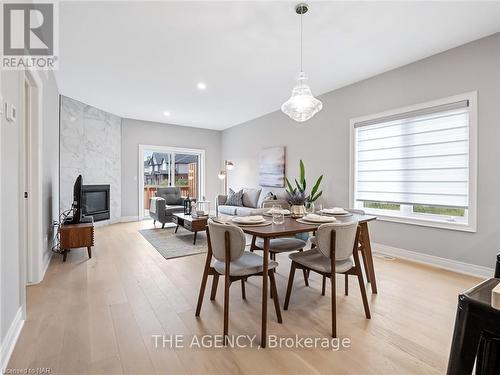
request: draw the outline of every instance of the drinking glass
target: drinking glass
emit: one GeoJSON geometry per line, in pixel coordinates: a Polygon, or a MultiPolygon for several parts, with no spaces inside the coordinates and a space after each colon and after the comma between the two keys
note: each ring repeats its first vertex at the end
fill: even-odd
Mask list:
{"type": "Polygon", "coordinates": [[[314,202],[310,202],[306,203],[306,212],[307,214],[311,214],[315,213],[315,206],[314,202]]]}
{"type": "Polygon", "coordinates": [[[275,224],[283,224],[284,222],[284,214],[281,212],[274,212],[272,216],[273,222],[275,224]]]}
{"type": "Polygon", "coordinates": [[[280,205],[276,204],[272,205],[272,212],[278,212],[282,210],[282,207],[280,205]]]}
{"type": "Polygon", "coordinates": [[[320,203],[316,205],[317,211],[322,216],[323,214],[322,209],[323,211],[323,207],[321,203],[320,203]]]}

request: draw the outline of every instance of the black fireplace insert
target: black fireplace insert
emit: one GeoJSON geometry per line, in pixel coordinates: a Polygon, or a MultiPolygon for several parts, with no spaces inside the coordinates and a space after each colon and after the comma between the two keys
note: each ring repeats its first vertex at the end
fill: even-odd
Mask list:
{"type": "Polygon", "coordinates": [[[83,215],[88,216],[92,216],[95,221],[110,220],[110,185],[83,185],[82,194],[82,207],[83,215]]]}

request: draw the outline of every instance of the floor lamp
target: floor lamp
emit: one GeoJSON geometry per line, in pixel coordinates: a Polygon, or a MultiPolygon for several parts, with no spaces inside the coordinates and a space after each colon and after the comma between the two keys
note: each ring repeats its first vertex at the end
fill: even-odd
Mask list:
{"type": "Polygon", "coordinates": [[[218,175],[219,179],[224,180],[224,194],[226,194],[227,196],[228,190],[228,171],[233,169],[234,168],[234,164],[233,162],[229,160],[225,160],[224,163],[224,169],[220,171],[218,175]]]}

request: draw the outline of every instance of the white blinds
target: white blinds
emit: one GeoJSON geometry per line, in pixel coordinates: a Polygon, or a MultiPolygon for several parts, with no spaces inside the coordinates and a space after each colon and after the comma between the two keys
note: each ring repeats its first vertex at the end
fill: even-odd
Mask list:
{"type": "Polygon", "coordinates": [[[355,130],[355,200],[360,201],[376,201],[406,204],[415,204],[468,208],[469,166],[469,109],[468,100],[460,102],[354,124],[355,130]]]}

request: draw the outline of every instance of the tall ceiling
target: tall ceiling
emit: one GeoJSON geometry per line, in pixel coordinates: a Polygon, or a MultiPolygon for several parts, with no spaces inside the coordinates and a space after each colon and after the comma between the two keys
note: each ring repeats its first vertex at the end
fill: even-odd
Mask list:
{"type": "MultiPolygon", "coordinates": [[[[277,110],[289,96],[299,69],[299,17],[294,11],[295,2],[234,1],[230,2],[120,2],[68,2],[59,3],[60,66],[55,76],[62,94],[123,117],[214,129],[224,129],[277,110]],[[206,90],[197,89],[198,81],[206,84],[206,90]]],[[[310,2],[310,10],[304,17],[304,67],[314,94],[318,95],[500,31],[500,2],[310,2]]]]}

